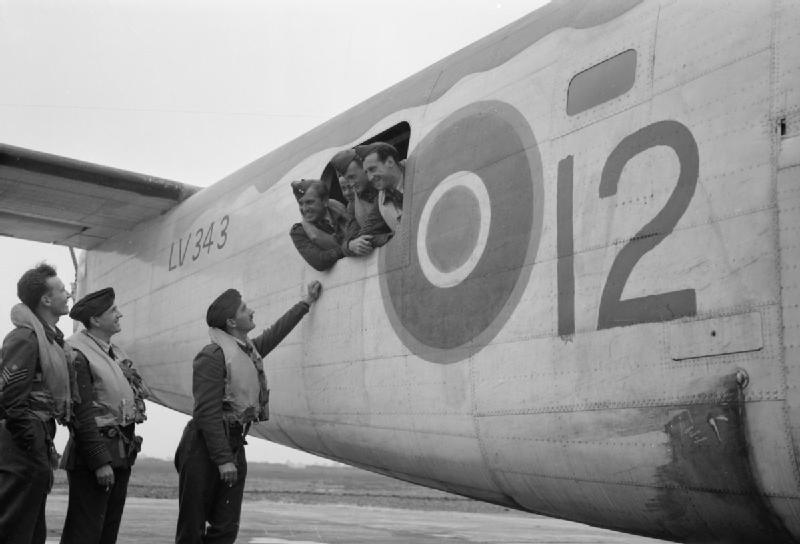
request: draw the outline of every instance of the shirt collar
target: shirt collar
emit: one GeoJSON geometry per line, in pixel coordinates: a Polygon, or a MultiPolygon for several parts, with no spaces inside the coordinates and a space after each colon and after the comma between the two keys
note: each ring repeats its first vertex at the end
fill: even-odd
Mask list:
{"type": "Polygon", "coordinates": [[[51,325],[41,318],[38,313],[33,313],[43,326],[47,340],[52,343],[54,341],[60,345],[63,345],[64,336],[60,329],[59,330],[57,326],[51,325]]]}
{"type": "Polygon", "coordinates": [[[103,351],[107,353],[112,346],[112,344],[104,341],[94,335],[91,334],[88,330],[84,329],[85,334],[98,344],[103,351]]]}
{"type": "Polygon", "coordinates": [[[374,189],[371,185],[367,185],[361,192],[356,191],[356,195],[357,199],[368,202],[372,203],[375,199],[378,194],[378,191],[374,189]]]}
{"type": "Polygon", "coordinates": [[[335,230],[335,224],[334,217],[330,209],[327,209],[323,217],[314,222],[314,225],[325,230],[335,230]]]}
{"type": "Polygon", "coordinates": [[[385,206],[392,204],[396,208],[401,209],[403,206],[403,194],[401,190],[395,189],[389,189],[381,190],[379,194],[379,204],[385,206]]]}
{"type": "Polygon", "coordinates": [[[241,341],[241,340],[235,337],[233,337],[239,347],[248,355],[252,353],[252,348],[249,343],[241,341]]]}

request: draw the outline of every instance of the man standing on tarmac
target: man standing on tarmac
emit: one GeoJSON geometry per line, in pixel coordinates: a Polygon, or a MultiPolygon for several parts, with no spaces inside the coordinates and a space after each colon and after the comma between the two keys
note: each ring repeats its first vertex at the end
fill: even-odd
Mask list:
{"type": "Polygon", "coordinates": [[[70,295],[52,266],[42,263],[23,274],[17,285],[17,295],[22,302],[11,309],[11,321],[17,327],[5,337],[0,355],[0,544],[43,544],[46,538],[45,503],[53,482],[53,470],[57,457],[53,443],[56,419],[61,423],[69,421],[76,396],[68,351],[64,350],[64,336],[56,326],[60,316],[67,314],[70,295]]]}
{"type": "Polygon", "coordinates": [[[65,448],[62,466],[67,472],[69,484],[69,502],[60,544],[112,544],[116,542],[132,468],[142,440],[134,434],[136,424],[146,420],[144,400],[149,392],[122,349],[111,341],[112,336],[121,331],[120,320],[122,316],[115,304],[115,291],[110,287],[86,295],[74,305],[69,316],[83,324],[84,329],[70,337],[67,342],[75,351],[74,363],[78,388],[82,401],[76,405],[70,438],[65,448]]]}
{"type": "Polygon", "coordinates": [[[211,342],[200,351],[193,361],[193,389],[194,403],[193,418],[186,426],[175,456],[175,466],[179,473],[179,511],[176,534],[176,544],[213,544],[233,543],[237,538],[247,466],[244,449],[245,438],[252,423],[268,419],[268,391],[262,359],[279,344],[300,321],[321,294],[321,284],[315,281],[308,285],[307,295],[284,314],[274,325],[252,340],[247,335],[255,326],[253,319],[254,312],[243,301],[238,291],[229,288],[209,305],[206,317],[211,342]]]}

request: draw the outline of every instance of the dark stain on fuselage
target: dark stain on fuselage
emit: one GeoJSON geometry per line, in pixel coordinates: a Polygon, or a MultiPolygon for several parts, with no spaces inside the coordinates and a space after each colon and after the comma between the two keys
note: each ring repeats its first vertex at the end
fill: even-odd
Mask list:
{"type": "Polygon", "coordinates": [[[749,542],[793,542],[792,538],[758,489],[750,458],[750,449],[747,442],[744,394],[733,374],[721,379],[717,388],[709,394],[710,402],[675,407],[675,414],[665,426],[672,461],[658,468],[656,474],[660,487],[656,498],[647,505],[649,509],[660,512],[661,537],[684,542],[724,542],[728,543],[749,542]]]}

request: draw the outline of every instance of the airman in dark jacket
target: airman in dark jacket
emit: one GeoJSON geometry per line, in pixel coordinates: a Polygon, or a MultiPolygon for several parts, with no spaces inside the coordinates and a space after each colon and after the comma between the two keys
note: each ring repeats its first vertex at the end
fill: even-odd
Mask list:
{"type": "Polygon", "coordinates": [[[312,282],[308,287],[307,296],[287,311],[274,325],[252,340],[246,334],[254,328],[253,314],[236,290],[228,289],[210,305],[206,318],[212,342],[200,351],[193,361],[193,390],[194,402],[193,417],[186,426],[175,456],[175,464],[179,474],[179,513],[176,534],[176,544],[233,543],[237,537],[247,466],[244,449],[245,438],[252,423],[267,420],[269,394],[262,359],[279,344],[300,321],[321,293],[320,282],[312,282]]]}
{"type": "Polygon", "coordinates": [[[89,294],[76,303],[69,315],[85,327],[66,341],[75,351],[74,363],[81,402],[75,406],[75,416],[70,426],[71,436],[65,448],[62,466],[67,472],[69,484],[69,503],[61,540],[61,544],[112,544],[116,541],[126,498],[131,469],[140,448],[141,439],[135,436],[135,424],[145,420],[143,399],[149,392],[122,348],[112,342],[111,337],[121,330],[120,321],[122,315],[115,304],[115,294],[113,288],[106,288],[89,294]]]}
{"type": "Polygon", "coordinates": [[[64,350],[63,334],[56,326],[59,317],[68,313],[69,294],[53,267],[43,263],[24,273],[17,285],[17,292],[22,303],[12,308],[11,319],[16,328],[5,337],[0,355],[0,541],[4,544],[42,544],[46,538],[45,506],[47,495],[52,486],[54,465],[57,457],[53,443],[56,421],[65,422],[71,418],[73,401],[77,400],[69,353],[64,350]]]}

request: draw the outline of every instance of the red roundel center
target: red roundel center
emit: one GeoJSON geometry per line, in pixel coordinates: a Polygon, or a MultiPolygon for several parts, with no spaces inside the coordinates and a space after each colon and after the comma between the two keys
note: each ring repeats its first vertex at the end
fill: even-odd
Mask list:
{"type": "Polygon", "coordinates": [[[464,186],[456,186],[445,192],[442,196],[434,205],[427,228],[425,248],[433,265],[441,272],[452,272],[467,262],[476,246],[481,224],[481,213],[478,200],[474,193],[464,186]]]}

